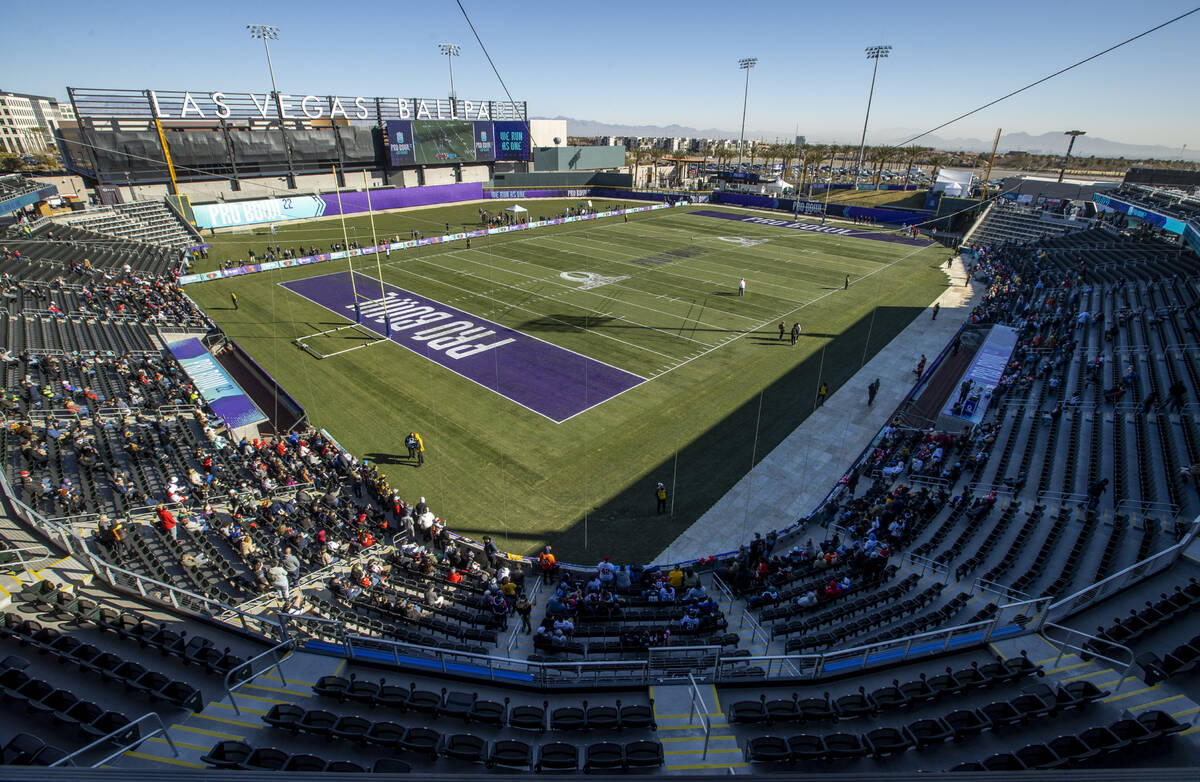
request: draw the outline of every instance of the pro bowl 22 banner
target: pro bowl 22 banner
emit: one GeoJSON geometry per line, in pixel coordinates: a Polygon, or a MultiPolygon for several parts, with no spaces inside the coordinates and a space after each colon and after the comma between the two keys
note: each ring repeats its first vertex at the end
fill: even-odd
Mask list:
{"type": "Polygon", "coordinates": [[[263,414],[196,337],[169,342],[168,348],[182,366],[209,407],[231,427],[235,429],[267,420],[263,414]]]}
{"type": "Polygon", "coordinates": [[[220,228],[319,217],[325,213],[327,202],[318,196],[300,196],[192,206],[198,228],[220,228]]]}

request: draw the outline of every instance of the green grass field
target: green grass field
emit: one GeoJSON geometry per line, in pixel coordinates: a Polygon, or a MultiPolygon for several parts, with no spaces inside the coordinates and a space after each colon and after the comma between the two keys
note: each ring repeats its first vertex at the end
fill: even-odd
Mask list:
{"type": "MultiPolygon", "coordinates": [[[[488,533],[512,551],[529,552],[549,541],[567,561],[594,562],[605,553],[625,562],[652,558],[810,414],[821,378],[835,390],[945,288],[944,250],[832,236],[694,216],[685,208],[643,214],[476,239],[468,251],[461,242],[394,253],[382,266],[385,281],[640,375],[651,380],[559,425],[394,344],[383,343],[320,361],[294,345],[293,338],[349,322],[283,288],[278,282],[346,270],[344,260],[188,286],[187,292],[307,408],[312,423],[326,428],[357,455],[377,462],[407,499],[423,495],[453,529],[475,537],[488,533]],[[411,429],[422,432],[428,451],[424,468],[408,463],[402,440],[411,429]],[[568,270],[628,278],[586,291],[559,275],[568,270]],[[654,485],[659,480],[674,488],[670,516],[655,516],[654,485]],[[779,321],[800,321],[804,333],[794,349],[777,339],[779,321]],[[689,248],[670,263],[639,265],[633,261],[689,248]],[[748,278],[748,296],[733,295],[741,276],[748,278]],[[229,309],[229,291],[237,291],[241,309],[229,309]],[[842,291],[846,273],[855,283],[842,291]]],[[[380,236],[477,223],[476,204],[376,216],[380,236]]],[[[342,236],[338,220],[281,226],[272,243],[327,246],[342,236]]],[[[214,237],[211,258],[244,257],[247,245],[260,251],[267,235],[227,234],[214,237]]],[[[566,202],[528,202],[531,216],[555,214],[566,202]]],[[[355,260],[362,274],[376,275],[374,256],[355,260]]],[[[348,330],[324,350],[362,338],[348,330]]]]}

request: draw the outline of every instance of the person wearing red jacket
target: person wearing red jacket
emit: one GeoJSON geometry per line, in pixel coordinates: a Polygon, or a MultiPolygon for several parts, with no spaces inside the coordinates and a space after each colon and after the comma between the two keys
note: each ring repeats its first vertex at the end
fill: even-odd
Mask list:
{"type": "Polygon", "coordinates": [[[177,539],[177,522],[173,515],[165,506],[160,504],[156,509],[156,513],[161,524],[165,532],[170,535],[172,539],[177,539]]]}

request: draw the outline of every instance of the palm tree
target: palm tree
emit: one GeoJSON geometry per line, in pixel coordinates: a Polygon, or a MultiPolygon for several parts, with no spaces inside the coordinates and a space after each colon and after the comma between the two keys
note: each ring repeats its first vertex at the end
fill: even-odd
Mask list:
{"type": "Polygon", "coordinates": [[[653,167],[648,177],[647,185],[653,187],[658,177],[658,171],[659,165],[664,153],[662,149],[658,147],[654,147],[648,151],[650,160],[653,167]]]}
{"type": "Polygon", "coordinates": [[[873,148],[872,156],[872,160],[877,163],[874,174],[874,183],[877,189],[878,189],[882,173],[888,161],[896,155],[897,151],[895,147],[884,145],[873,148]]]}
{"type": "MultiPolygon", "coordinates": [[[[803,182],[808,182],[808,171],[811,160],[814,167],[813,174],[814,180],[819,173],[819,168],[827,148],[823,145],[807,145],[803,151],[803,157],[801,165],[801,170],[803,182]]],[[[811,185],[808,192],[810,198],[811,196],[811,185]]],[[[801,187],[805,185],[802,182],[801,187]]]]}
{"type": "Polygon", "coordinates": [[[928,161],[932,167],[931,181],[936,181],[937,175],[941,167],[942,167],[948,162],[948,156],[939,152],[929,156],[928,161]]]}
{"type": "Polygon", "coordinates": [[[789,170],[792,159],[797,157],[797,146],[793,143],[787,143],[778,147],[779,155],[782,161],[782,169],[785,180],[790,173],[789,170]]]}
{"type": "Polygon", "coordinates": [[[829,158],[829,165],[830,171],[829,180],[826,186],[831,186],[833,181],[834,169],[836,166],[836,156],[840,153],[841,147],[836,144],[832,144],[827,147],[827,151],[829,158]]]}
{"type": "Polygon", "coordinates": [[[906,151],[906,164],[904,186],[905,190],[907,190],[911,177],[911,171],[920,153],[920,148],[915,145],[910,145],[906,151]]]}
{"type": "MultiPolygon", "coordinates": [[[[801,157],[802,151],[793,143],[786,143],[780,147],[780,153],[783,164],[783,174],[786,179],[790,174],[790,169],[793,158],[795,159],[799,167],[803,168],[802,158],[801,157]]],[[[798,187],[796,189],[799,193],[799,178],[792,183],[798,187]]],[[[802,176],[802,172],[798,172],[802,176]]]]}

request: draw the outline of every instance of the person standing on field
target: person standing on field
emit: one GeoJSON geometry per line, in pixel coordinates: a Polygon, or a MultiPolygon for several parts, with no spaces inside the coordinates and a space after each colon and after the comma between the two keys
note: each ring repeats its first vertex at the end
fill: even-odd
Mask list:
{"type": "Polygon", "coordinates": [[[418,466],[422,466],[424,463],[424,447],[423,440],[419,433],[414,432],[413,435],[416,442],[416,457],[418,466]]]}
{"type": "Polygon", "coordinates": [[[779,333],[779,341],[782,341],[784,338],[785,330],[785,326],[784,322],[781,322],[778,327],[779,333]]]}
{"type": "Polygon", "coordinates": [[[663,483],[659,481],[655,492],[657,503],[656,513],[661,515],[667,511],[667,491],[663,483]]]}
{"type": "Polygon", "coordinates": [[[746,280],[743,276],[740,280],[738,288],[738,296],[745,296],[746,284],[746,280]]]}
{"type": "Polygon", "coordinates": [[[230,296],[233,308],[233,309],[238,310],[238,298],[236,292],[230,292],[230,296]]]}
{"type": "Polygon", "coordinates": [[[791,330],[791,338],[790,345],[793,346],[797,343],[801,330],[798,322],[795,322],[791,330]]]}

